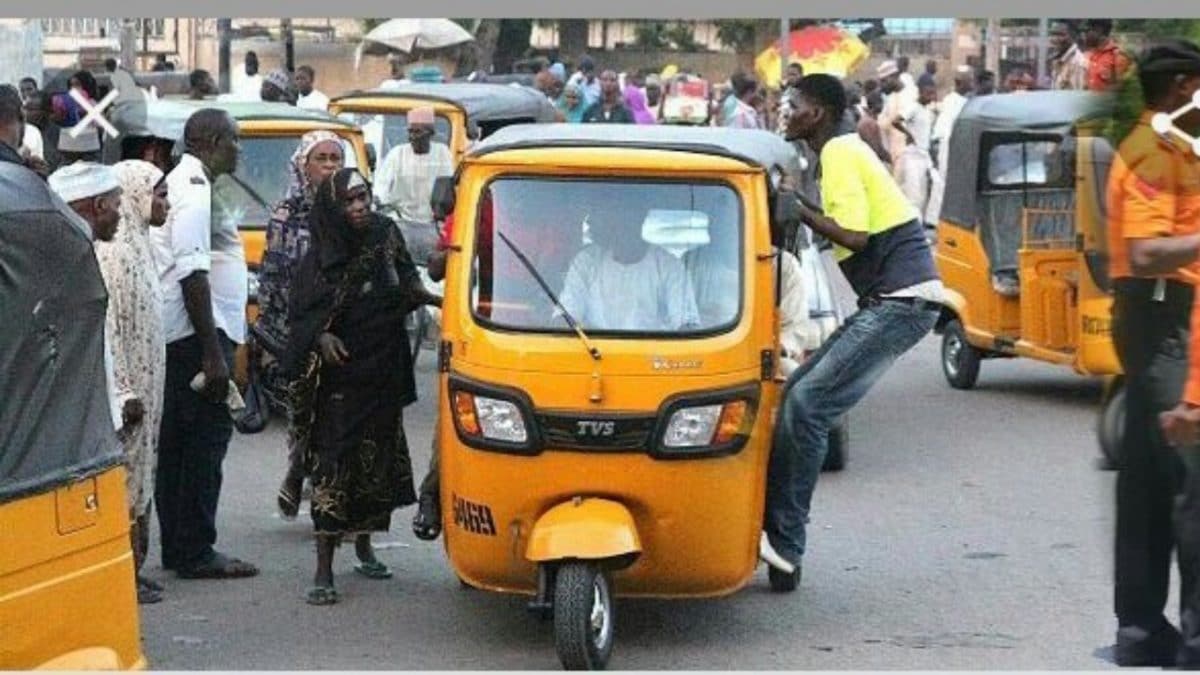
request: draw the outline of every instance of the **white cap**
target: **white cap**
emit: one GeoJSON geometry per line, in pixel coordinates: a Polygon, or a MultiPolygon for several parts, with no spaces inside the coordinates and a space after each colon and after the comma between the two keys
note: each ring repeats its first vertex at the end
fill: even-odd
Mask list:
{"type": "Polygon", "coordinates": [[[894,60],[886,60],[878,66],[876,74],[878,78],[883,79],[900,72],[897,64],[894,60]]]}
{"type": "Polygon", "coordinates": [[[48,181],[49,187],[65,202],[69,204],[76,201],[102,195],[120,188],[117,172],[109,166],[91,162],[77,162],[59,169],[49,176],[48,181]]]}

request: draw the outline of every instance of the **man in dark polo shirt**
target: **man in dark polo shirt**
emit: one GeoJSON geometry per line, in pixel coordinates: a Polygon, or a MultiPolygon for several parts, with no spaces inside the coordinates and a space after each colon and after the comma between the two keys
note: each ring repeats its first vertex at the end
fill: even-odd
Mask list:
{"type": "Polygon", "coordinates": [[[845,90],[838,78],[816,73],[803,78],[792,93],[792,110],[786,131],[788,141],[804,140],[819,157],[822,213],[801,203],[796,204],[799,215],[813,230],[833,242],[841,269],[858,296],[859,310],[788,379],[781,404],[768,471],[767,500],[760,554],[770,567],[771,584],[776,590],[793,591],[800,582],[800,562],[805,550],[805,527],[816,482],[827,451],[829,428],[867,393],[894,361],[929,333],[939,316],[943,290],[919,216],[874,151],[855,133],[843,133],[842,120],[848,104],[845,90]]]}
{"type": "Polygon", "coordinates": [[[619,86],[617,74],[611,70],[606,70],[600,75],[601,99],[585,111],[582,119],[583,123],[618,123],[631,124],[635,123],[632,114],[624,104],[623,96],[619,86]]]}

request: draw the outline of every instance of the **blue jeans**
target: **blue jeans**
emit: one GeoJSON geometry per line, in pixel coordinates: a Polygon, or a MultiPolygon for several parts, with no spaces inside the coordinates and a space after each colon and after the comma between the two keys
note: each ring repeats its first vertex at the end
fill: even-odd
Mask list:
{"type": "Polygon", "coordinates": [[[827,452],[829,431],[834,422],[856,404],[880,378],[897,358],[909,350],[933,329],[941,306],[917,300],[914,304],[885,300],[856,312],[790,377],[785,385],[769,463],[764,527],[773,548],[788,561],[798,563],[804,552],[806,540],[805,528],[816,483],[827,452]]]}

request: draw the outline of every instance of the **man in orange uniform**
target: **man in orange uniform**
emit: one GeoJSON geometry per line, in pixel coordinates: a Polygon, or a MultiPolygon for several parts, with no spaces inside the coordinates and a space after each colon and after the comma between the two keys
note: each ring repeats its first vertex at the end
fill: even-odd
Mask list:
{"type": "MultiPolygon", "coordinates": [[[[1200,161],[1189,142],[1171,129],[1170,114],[1190,104],[1200,87],[1200,48],[1188,42],[1172,41],[1150,48],[1140,60],[1138,74],[1147,107],[1135,127],[1120,144],[1108,185],[1110,273],[1114,283],[1113,340],[1127,380],[1126,429],[1117,486],[1115,609],[1118,621],[1115,658],[1121,666],[1200,666],[1200,520],[1175,508],[1175,496],[1181,493],[1194,512],[1200,512],[1200,462],[1193,471],[1167,442],[1156,418],[1180,402],[1187,371],[1190,316],[1200,271],[1200,161]],[[1177,548],[1182,585],[1181,636],[1164,615],[1169,586],[1171,553],[1177,548]]],[[[1200,133],[1200,112],[1193,111],[1174,120],[1174,126],[1192,134],[1200,133]]]]}

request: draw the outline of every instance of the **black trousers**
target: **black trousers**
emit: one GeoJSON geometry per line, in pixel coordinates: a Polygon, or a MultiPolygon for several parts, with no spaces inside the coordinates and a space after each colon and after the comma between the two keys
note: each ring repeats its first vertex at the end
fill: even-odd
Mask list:
{"type": "Polygon", "coordinates": [[[440,504],[440,481],[439,458],[440,454],[439,445],[439,432],[436,426],[433,438],[430,463],[428,471],[419,488],[419,498],[423,500],[426,499],[431,499],[440,504]]]}
{"type": "Polygon", "coordinates": [[[1200,600],[1197,596],[1197,581],[1200,576],[1200,464],[1195,456],[1200,448],[1173,449],[1166,441],[1159,426],[1158,413],[1174,408],[1180,400],[1187,377],[1190,314],[1194,289],[1184,283],[1168,282],[1156,300],[1156,281],[1123,279],[1116,283],[1113,316],[1113,338],[1126,378],[1126,425],[1122,463],[1117,481],[1117,507],[1115,577],[1115,609],[1120,627],[1137,626],[1152,631],[1165,624],[1164,612],[1169,591],[1171,553],[1177,551],[1182,584],[1181,627],[1185,638],[1200,645],[1200,600]]]}
{"type": "MultiPolygon", "coordinates": [[[[156,479],[155,498],[162,542],[162,562],[165,569],[186,569],[207,563],[213,557],[216,538],[216,517],[223,477],[222,466],[233,431],[233,423],[227,406],[209,401],[191,389],[190,382],[202,369],[202,347],[198,336],[190,337],[168,344],[164,407],[160,435],[156,479]]],[[[228,366],[233,369],[233,343],[222,332],[219,336],[228,366]]]]}

